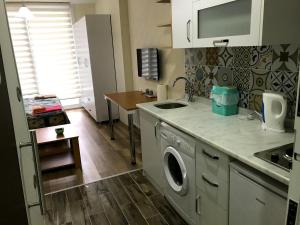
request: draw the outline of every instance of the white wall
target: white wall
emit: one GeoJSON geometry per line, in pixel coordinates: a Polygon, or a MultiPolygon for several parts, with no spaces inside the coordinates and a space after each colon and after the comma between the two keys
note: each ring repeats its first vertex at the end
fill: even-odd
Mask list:
{"type": "Polygon", "coordinates": [[[95,9],[95,4],[93,3],[87,3],[83,4],[71,4],[71,8],[73,17],[73,23],[75,23],[79,20],[86,15],[91,14],[95,14],[96,10],[95,9]]]}
{"type": "Polygon", "coordinates": [[[159,25],[171,23],[171,4],[158,4],[156,0],[128,0],[128,5],[131,45],[133,75],[134,89],[138,89],[142,88],[144,91],[147,87],[156,91],[157,84],[160,83],[169,85],[168,90],[168,94],[169,98],[181,98],[184,94],[184,82],[179,82],[173,89],[172,84],[176,77],[181,76],[185,73],[184,66],[184,49],[174,49],[170,48],[172,45],[171,27],[163,28],[156,27],[159,25]],[[161,55],[161,70],[162,78],[159,82],[146,80],[137,76],[137,71],[136,48],[146,48],[148,47],[160,48],[161,55]]]}

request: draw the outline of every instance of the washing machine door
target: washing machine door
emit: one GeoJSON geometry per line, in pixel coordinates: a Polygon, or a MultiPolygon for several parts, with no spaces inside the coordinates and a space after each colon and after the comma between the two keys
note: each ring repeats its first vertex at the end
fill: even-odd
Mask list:
{"type": "Polygon", "coordinates": [[[163,155],[163,163],[164,171],[167,181],[168,184],[172,189],[174,191],[180,195],[186,195],[188,188],[188,180],[186,167],[182,158],[178,151],[174,148],[170,146],[164,150],[163,155]]]}

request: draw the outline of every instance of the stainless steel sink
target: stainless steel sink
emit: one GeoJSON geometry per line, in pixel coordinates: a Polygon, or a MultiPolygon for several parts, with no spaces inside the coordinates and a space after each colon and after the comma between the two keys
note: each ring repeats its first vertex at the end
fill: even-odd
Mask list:
{"type": "Polygon", "coordinates": [[[163,103],[155,104],[154,106],[161,109],[173,109],[185,107],[188,105],[182,103],[176,102],[166,102],[168,103],[163,103]]]}

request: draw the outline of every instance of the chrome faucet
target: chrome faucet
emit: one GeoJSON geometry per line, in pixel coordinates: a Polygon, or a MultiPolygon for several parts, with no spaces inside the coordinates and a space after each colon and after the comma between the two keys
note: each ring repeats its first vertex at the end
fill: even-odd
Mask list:
{"type": "Polygon", "coordinates": [[[181,76],[182,77],[177,77],[174,82],[173,85],[174,88],[176,86],[174,85],[178,82],[177,81],[181,80],[185,80],[187,85],[188,96],[188,100],[189,102],[193,102],[194,88],[193,83],[185,77],[181,76]]]}

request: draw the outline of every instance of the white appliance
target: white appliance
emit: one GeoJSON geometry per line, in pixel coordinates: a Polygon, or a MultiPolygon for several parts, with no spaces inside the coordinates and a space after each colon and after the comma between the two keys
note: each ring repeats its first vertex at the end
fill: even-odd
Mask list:
{"type": "Polygon", "coordinates": [[[286,116],[287,110],[287,98],[282,95],[278,93],[277,93],[265,92],[267,93],[263,93],[263,117],[264,119],[263,128],[269,130],[279,132],[285,132],[284,127],[284,121],[286,116]]]}
{"type": "Polygon", "coordinates": [[[293,164],[292,166],[291,177],[289,185],[288,204],[287,214],[286,225],[300,225],[300,212],[299,208],[300,198],[300,114],[299,93],[300,95],[299,88],[300,82],[298,82],[298,94],[295,119],[295,124],[296,138],[294,146],[293,164]]]}
{"type": "Polygon", "coordinates": [[[288,187],[286,185],[282,184],[247,166],[237,163],[230,163],[230,196],[229,225],[284,225],[287,200],[288,187]]]}
{"type": "MultiPolygon", "coordinates": [[[[114,55],[113,41],[110,15],[100,15],[87,15],[78,21],[74,26],[74,31],[78,61],[80,81],[81,85],[81,104],[92,117],[98,122],[107,121],[108,117],[107,105],[103,96],[106,93],[116,92],[117,88],[116,83],[116,77],[114,55]]],[[[114,119],[118,118],[118,108],[114,105],[112,105],[112,113],[114,119]]]]}
{"type": "Polygon", "coordinates": [[[194,139],[163,122],[162,122],[160,126],[161,144],[163,167],[166,183],[164,189],[165,196],[177,211],[188,223],[192,225],[196,223],[195,200],[195,149],[196,143],[194,139]]]}
{"type": "Polygon", "coordinates": [[[36,146],[35,132],[30,133],[29,131],[23,103],[14,55],[6,13],[4,0],[0,0],[0,93],[1,110],[0,115],[1,143],[1,157],[0,170],[4,172],[0,175],[3,183],[0,188],[1,195],[2,210],[0,220],[0,224],[6,224],[39,225],[44,224],[43,217],[44,208],[43,193],[41,179],[41,174],[39,168],[38,154],[36,146]]]}

